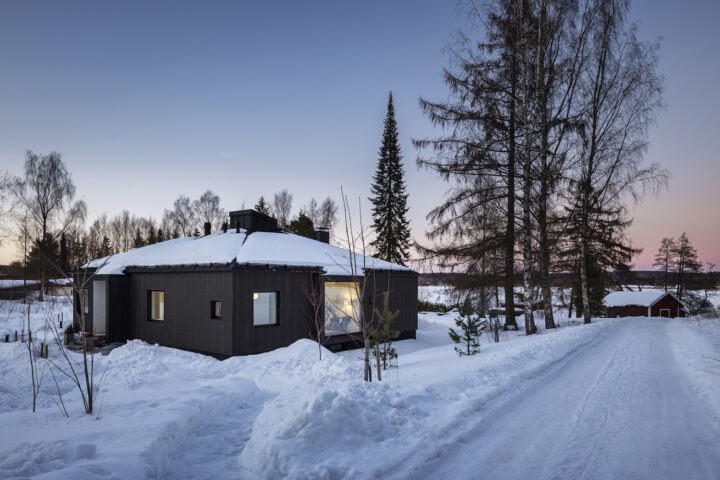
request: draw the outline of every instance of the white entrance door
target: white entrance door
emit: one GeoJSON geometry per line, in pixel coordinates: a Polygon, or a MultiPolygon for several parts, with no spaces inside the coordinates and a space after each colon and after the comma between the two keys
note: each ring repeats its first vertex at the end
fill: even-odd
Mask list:
{"type": "Polygon", "coordinates": [[[97,335],[100,334],[105,334],[106,330],[106,281],[97,281],[93,281],[93,333],[97,335]]]}

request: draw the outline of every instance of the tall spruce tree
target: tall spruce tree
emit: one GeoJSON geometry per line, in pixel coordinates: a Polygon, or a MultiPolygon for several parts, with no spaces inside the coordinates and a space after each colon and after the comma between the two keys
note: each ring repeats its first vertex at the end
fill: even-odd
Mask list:
{"type": "Polygon", "coordinates": [[[404,265],[408,258],[410,240],[409,223],[406,216],[408,211],[406,187],[404,177],[404,170],[401,162],[402,157],[398,140],[398,132],[392,97],[392,92],[389,93],[382,143],[379,152],[379,158],[371,189],[372,212],[376,239],[370,244],[374,247],[376,256],[384,260],[404,265]]]}

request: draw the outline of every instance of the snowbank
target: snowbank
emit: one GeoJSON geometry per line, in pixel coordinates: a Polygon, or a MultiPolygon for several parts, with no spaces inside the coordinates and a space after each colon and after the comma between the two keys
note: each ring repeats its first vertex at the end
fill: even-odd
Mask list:
{"type": "Polygon", "coordinates": [[[673,319],[665,327],[669,333],[675,340],[674,345],[677,358],[689,382],[690,389],[699,397],[713,415],[712,420],[720,430],[720,319],[700,319],[691,317],[673,319]]]}

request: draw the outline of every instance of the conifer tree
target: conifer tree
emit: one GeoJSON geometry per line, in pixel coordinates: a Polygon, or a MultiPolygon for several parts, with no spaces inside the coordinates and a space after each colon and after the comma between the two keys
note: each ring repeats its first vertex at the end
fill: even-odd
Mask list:
{"type": "Polygon", "coordinates": [[[163,242],[166,240],[165,236],[165,232],[161,229],[163,228],[158,228],[157,233],[157,243],[163,242]]]}
{"type": "Polygon", "coordinates": [[[139,229],[137,229],[135,235],[133,242],[133,248],[137,249],[142,247],[145,246],[145,242],[139,229]]]}
{"type": "Polygon", "coordinates": [[[289,231],[297,235],[302,236],[313,239],[315,238],[315,229],[312,220],[301,210],[297,218],[293,220],[289,223],[289,231]]]}
{"type": "Polygon", "coordinates": [[[100,246],[100,257],[106,257],[112,254],[112,246],[108,237],[104,235],[100,246]]]}
{"type": "Polygon", "coordinates": [[[684,231],[679,238],[673,253],[674,257],[675,271],[677,279],[677,296],[679,300],[682,300],[685,289],[685,285],[687,281],[688,273],[695,273],[700,271],[701,267],[696,249],[690,242],[684,231]]]}
{"type": "Polygon", "coordinates": [[[158,242],[158,236],[159,230],[156,234],[156,231],[154,225],[150,224],[148,228],[147,239],[147,244],[149,245],[154,244],[158,242]]]}
{"type": "Polygon", "coordinates": [[[456,346],[455,349],[459,356],[470,356],[479,353],[479,338],[481,331],[486,328],[486,322],[480,320],[480,316],[474,316],[474,310],[468,297],[459,310],[460,316],[455,320],[456,325],[459,329],[459,333],[452,328],[449,329],[449,336],[454,342],[463,348],[456,346]]]}
{"type": "Polygon", "coordinates": [[[387,370],[389,361],[398,357],[397,351],[392,345],[392,341],[398,338],[401,332],[391,328],[393,320],[399,315],[400,310],[391,311],[389,304],[389,291],[383,294],[383,303],[382,310],[375,306],[374,311],[378,324],[371,328],[371,336],[374,341],[380,345],[380,360],[382,363],[382,369],[387,370]]]}
{"type": "Polygon", "coordinates": [[[270,209],[266,201],[263,196],[261,196],[255,206],[254,209],[258,212],[268,216],[272,216],[271,215],[270,209]]]}
{"type": "Polygon", "coordinates": [[[664,290],[668,291],[669,278],[673,265],[675,251],[677,247],[674,238],[666,237],[661,240],[661,244],[656,254],[655,254],[653,266],[658,267],[659,271],[663,273],[664,279],[664,290]]]}
{"type": "Polygon", "coordinates": [[[382,143],[379,152],[379,158],[371,189],[372,212],[376,239],[370,244],[374,247],[377,258],[404,265],[409,255],[408,250],[410,242],[409,222],[406,217],[408,212],[406,187],[404,177],[404,170],[401,162],[402,158],[398,138],[398,133],[391,91],[388,100],[382,143]]]}
{"type": "Polygon", "coordinates": [[[58,260],[58,265],[64,274],[70,270],[69,254],[68,243],[65,233],[62,233],[60,239],[59,251],[58,260]]]}

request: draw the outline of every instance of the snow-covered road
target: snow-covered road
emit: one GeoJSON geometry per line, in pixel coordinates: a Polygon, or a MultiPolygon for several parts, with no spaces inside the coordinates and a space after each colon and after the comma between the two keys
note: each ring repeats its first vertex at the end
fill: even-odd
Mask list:
{"type": "MultiPolygon", "coordinates": [[[[454,447],[424,460],[416,458],[412,470],[396,469],[391,475],[400,478],[593,478],[720,479],[720,438],[705,408],[690,391],[672,346],[673,339],[659,319],[634,319],[618,325],[603,336],[579,349],[522,390],[487,405],[481,415],[468,415],[460,440],[454,447]]],[[[428,451],[417,451],[418,458],[427,455],[428,451]]]]}

